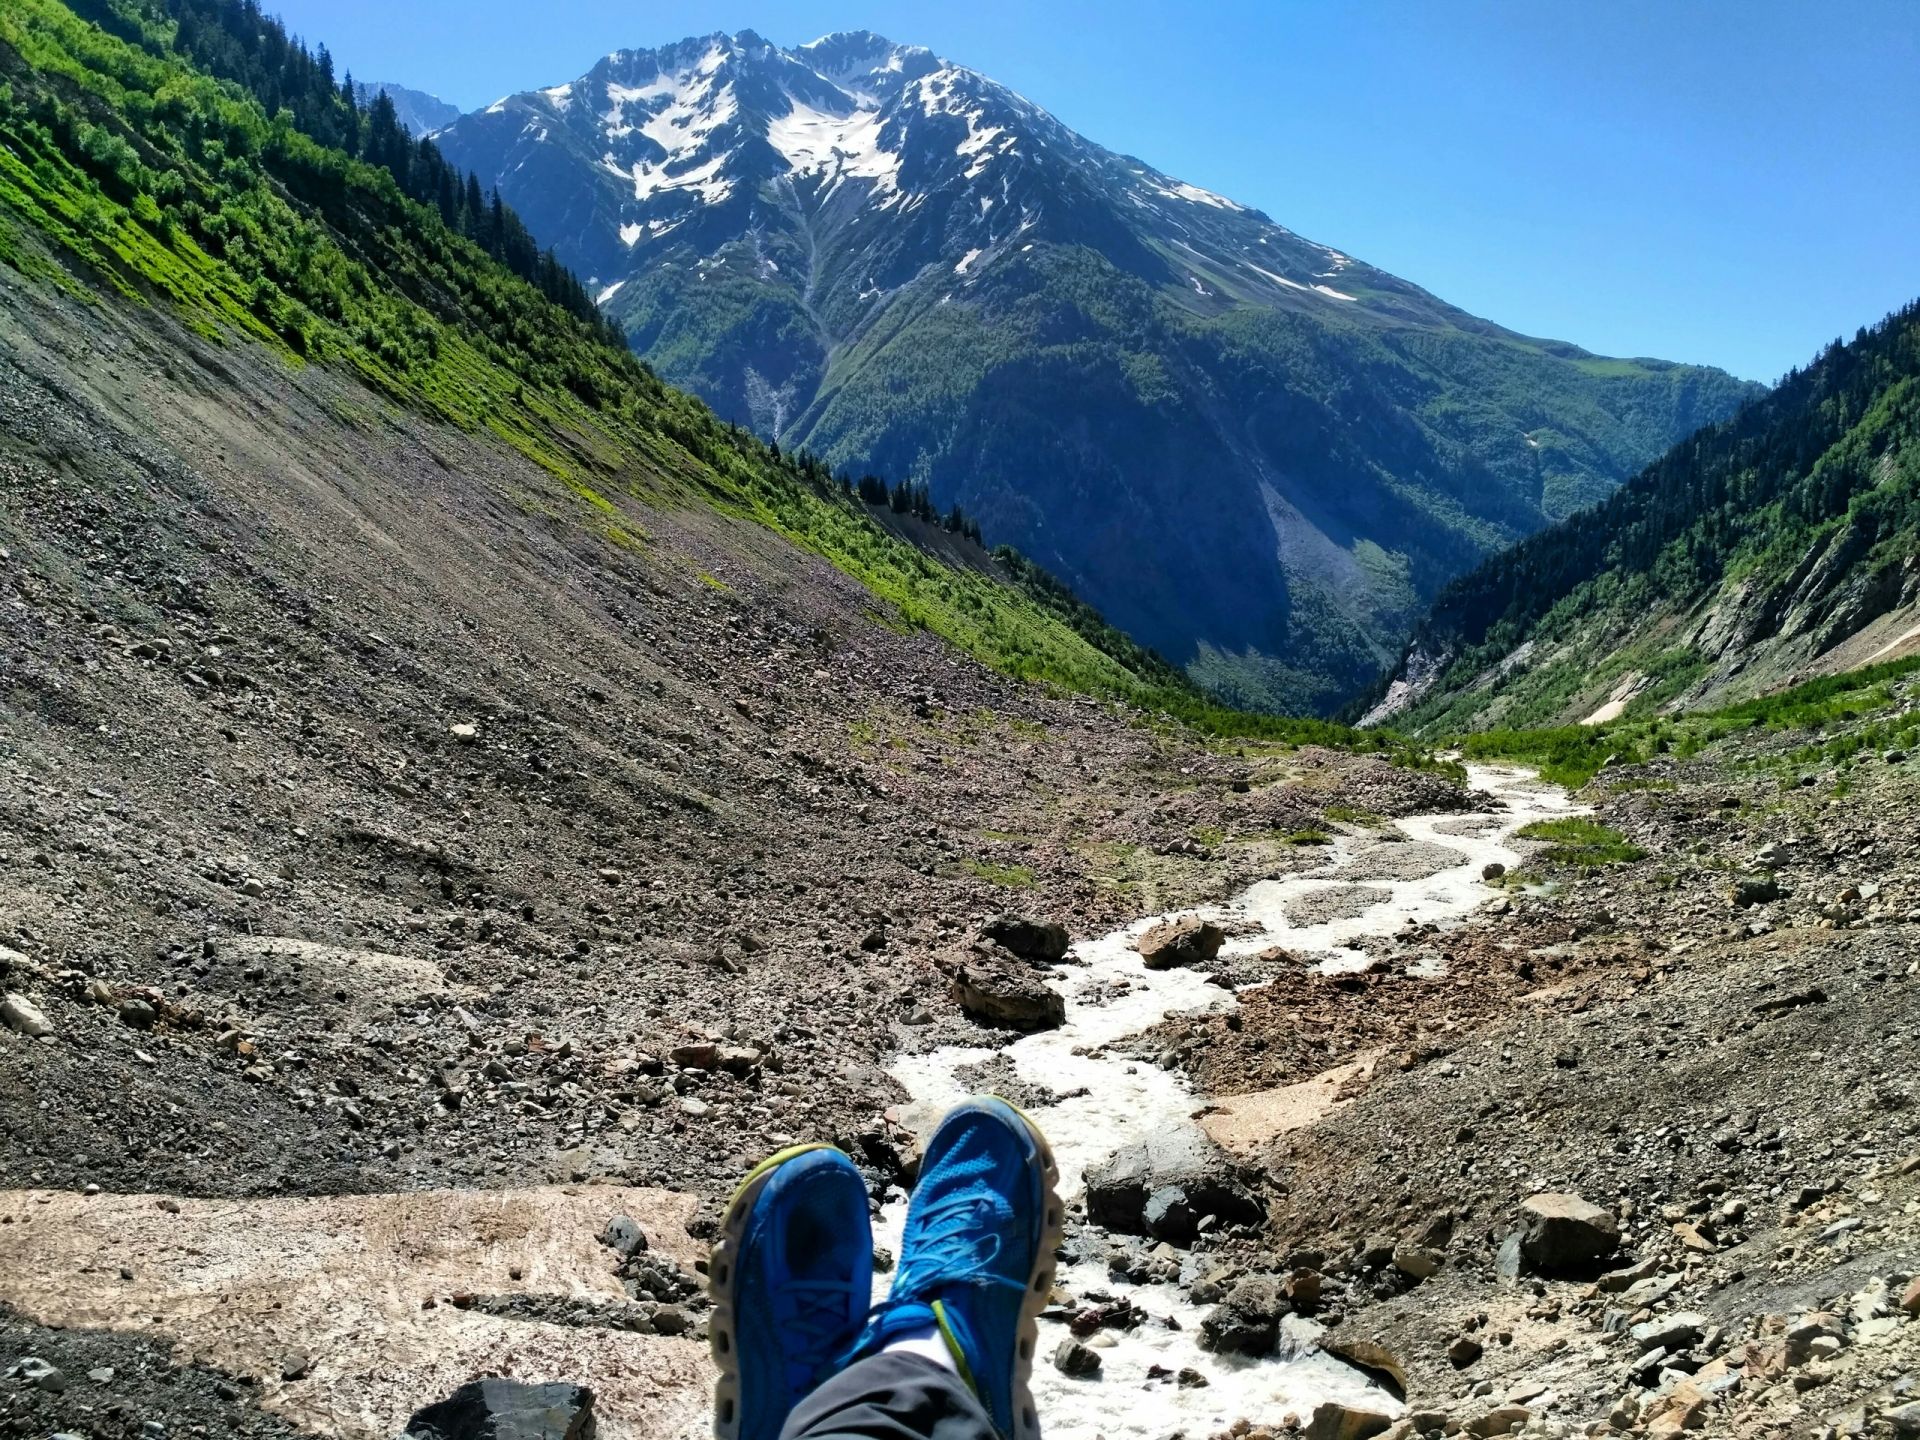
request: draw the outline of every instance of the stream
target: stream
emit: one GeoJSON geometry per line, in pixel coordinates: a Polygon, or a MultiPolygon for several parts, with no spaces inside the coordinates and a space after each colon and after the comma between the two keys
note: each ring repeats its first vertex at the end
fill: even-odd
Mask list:
{"type": "MultiPolygon", "coordinates": [[[[1021,1037],[1003,1048],[951,1047],[899,1059],[891,1069],[912,1097],[898,1112],[915,1134],[928,1135],[945,1109],[969,1093],[957,1071],[1000,1054],[1011,1060],[1020,1079],[1061,1098],[1028,1110],[1049,1138],[1061,1167],[1061,1196],[1072,1208],[1088,1168],[1158,1129],[1189,1123],[1204,1104],[1181,1072],[1102,1050],[1175,1014],[1229,1010],[1238,1003],[1232,994],[1189,969],[1147,971],[1132,944],[1142,933],[1172,916],[1158,914],[1076,947],[1049,978],[1067,1000],[1062,1027],[1021,1037]]],[[[1290,1411],[1304,1418],[1323,1400],[1358,1402],[1386,1412],[1400,1408],[1362,1372],[1315,1348],[1313,1324],[1290,1317],[1278,1355],[1261,1360],[1211,1354],[1198,1348],[1203,1307],[1174,1284],[1133,1285],[1109,1274],[1102,1259],[1061,1266],[1056,1284],[1068,1294],[1124,1296],[1149,1315],[1175,1319],[1178,1330],[1147,1320],[1132,1331],[1103,1331],[1100,1373],[1084,1378],[1064,1376],[1051,1361],[1067,1327],[1042,1318],[1033,1382],[1043,1427],[1054,1440],[1156,1440],[1177,1430],[1194,1437],[1224,1429],[1240,1417],[1273,1424],[1290,1411]],[[1205,1386],[1179,1385],[1172,1377],[1187,1368],[1207,1378],[1205,1386]]],[[[1184,912],[1223,922],[1230,931],[1223,958],[1283,946],[1329,974],[1365,965],[1358,938],[1392,933],[1407,922],[1456,923],[1490,898],[1481,872],[1488,863],[1518,864],[1512,833],[1529,822],[1583,812],[1561,791],[1516,768],[1469,766],[1470,786],[1502,801],[1504,809],[1406,817],[1394,822],[1402,842],[1363,833],[1336,836],[1315,868],[1256,884],[1229,903],[1184,912]]],[[[897,1253],[907,1205],[905,1196],[890,1197],[876,1239],[897,1253]]]]}

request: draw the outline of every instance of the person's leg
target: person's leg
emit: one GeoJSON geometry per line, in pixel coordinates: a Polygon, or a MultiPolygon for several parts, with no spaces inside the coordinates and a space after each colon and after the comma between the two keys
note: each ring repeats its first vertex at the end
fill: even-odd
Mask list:
{"type": "Polygon", "coordinates": [[[780,1440],[997,1440],[983,1406],[953,1367],[920,1353],[895,1348],[860,1359],[828,1379],[798,1404],[789,1417],[780,1440]]]}
{"type": "Polygon", "coordinates": [[[714,1434],[722,1440],[777,1440],[794,1408],[848,1352],[868,1315],[872,1289],[872,1241],[865,1183],[849,1159],[833,1147],[810,1144],[779,1153],[751,1171],[730,1204],[709,1263],[709,1287],[715,1306],[710,1322],[710,1345],[720,1376],[715,1393],[714,1434]]]}
{"type": "Polygon", "coordinates": [[[1059,1171],[1042,1134],[1016,1108],[996,1098],[970,1100],[950,1112],[927,1144],[905,1227],[900,1263],[887,1300],[878,1308],[856,1351],[862,1361],[893,1362],[854,1379],[852,1369],[835,1396],[848,1414],[880,1428],[806,1431],[807,1440],[893,1440],[938,1434],[941,1440],[997,1436],[1004,1440],[1038,1440],[1039,1426],[1029,1389],[1039,1313],[1049,1299],[1063,1215],[1055,1189],[1059,1171]],[[980,1416],[952,1413],[955,1392],[975,1398],[991,1428],[978,1429],[980,1416]],[[936,1424],[960,1427],[936,1432],[915,1426],[936,1424]]]}

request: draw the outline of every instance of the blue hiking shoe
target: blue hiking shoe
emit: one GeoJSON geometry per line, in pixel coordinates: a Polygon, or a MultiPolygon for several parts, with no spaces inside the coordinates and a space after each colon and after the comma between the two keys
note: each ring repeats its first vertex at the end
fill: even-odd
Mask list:
{"type": "Polygon", "coordinates": [[[1063,1216],[1057,1193],[1058,1167],[1043,1135],[1017,1108],[998,1098],[976,1097],[949,1112],[926,1147],[903,1235],[901,1260],[888,1298],[877,1310],[857,1349],[860,1356],[875,1353],[897,1338],[931,1328],[944,1339],[958,1369],[1004,1440],[1037,1440],[1039,1428],[1030,1388],[1039,1314],[1051,1294],[1063,1216]]]}
{"type": "Polygon", "coordinates": [[[720,1372],[715,1395],[714,1434],[722,1440],[776,1440],[791,1410],[834,1369],[856,1339],[868,1315],[872,1289],[872,1242],[866,1185],[850,1160],[831,1145],[811,1144],[780,1151],[752,1170],[732,1199],[709,1263],[711,1353],[720,1372]]]}

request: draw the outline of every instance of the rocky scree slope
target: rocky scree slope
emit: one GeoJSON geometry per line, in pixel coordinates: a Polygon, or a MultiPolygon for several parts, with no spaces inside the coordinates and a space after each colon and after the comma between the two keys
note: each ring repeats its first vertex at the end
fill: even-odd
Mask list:
{"type": "MultiPolygon", "coordinates": [[[[1223,875],[1186,836],[1185,811],[1140,807],[1176,756],[1184,789],[1235,766],[1161,719],[1133,726],[1111,700],[1042,690],[989,670],[942,634],[1010,671],[1125,691],[1131,673],[1060,614],[980,567],[941,566],[613,352],[395,193],[385,173],[312,145],[166,53],[132,47],[42,0],[0,16],[4,191],[0,342],[7,644],[9,960],[57,988],[53,1031],[92,1039],[8,1052],[37,1078],[8,1092],[45,1099],[9,1116],[11,1180],[97,1178],[203,1190],[335,1189],[428,1174],[410,1109],[423,1098],[463,1133],[476,1123],[460,1099],[480,1072],[511,1132],[604,1084],[651,1108],[670,1090],[642,1082],[683,1024],[768,1040],[809,1014],[789,1040],[842,1060],[796,1058],[807,1113],[871,1082],[835,1037],[844,1019],[870,1058],[901,1042],[872,1011],[958,1019],[931,967],[905,980],[892,932],[931,934],[1016,889],[1095,922],[1223,875]],[[420,1023],[456,1056],[486,1030],[497,986],[520,989],[510,1057],[390,1069],[382,1056],[420,1023]],[[591,1023],[634,1049],[593,1058],[525,1038],[591,1023]],[[397,1079],[391,1109],[322,1056],[338,1043],[397,1079]],[[214,1069],[171,1100],[170,1046],[134,1043],[157,1030],[214,1069]]],[[[658,1113],[661,1166],[689,1184],[730,1173],[759,1136],[715,1119],[709,1158],[681,1135],[694,1108],[658,1113]]],[[[550,1170],[552,1145],[503,1138],[451,1148],[494,1175],[550,1170]]],[[[1286,813],[1296,828],[1343,793],[1332,772],[1286,813]]]]}
{"type": "Polygon", "coordinates": [[[1828,351],[1734,418],[1685,441],[1603,503],[1494,558],[1447,589],[1423,625],[1372,718],[1433,733],[1550,726],[1744,699],[1802,678],[1902,659],[1920,647],[1920,305],[1911,305],[1828,351]]]}
{"type": "Polygon", "coordinates": [[[1326,1344],[1403,1377],[1409,1414],[1398,1422],[1347,1415],[1348,1434],[1902,1437],[1920,1427],[1920,1130],[1916,1118],[1920,770],[1909,751],[1848,751],[1849,737],[1920,719],[1920,687],[1910,675],[1854,715],[1808,731],[1734,731],[1685,760],[1666,755],[1608,772],[1579,795],[1640,854],[1626,863],[1572,863],[1542,844],[1518,873],[1488,877],[1488,903],[1463,927],[1407,926],[1365,941],[1371,965],[1346,976],[1287,966],[1228,1015],[1171,1021],[1133,1045],[1144,1062],[1182,1066],[1231,1118],[1235,1161],[1258,1177],[1270,1222],[1258,1240],[1223,1230],[1186,1253],[1118,1255],[1120,1269],[1173,1262],[1192,1294],[1221,1301],[1214,1328],[1232,1344],[1272,1345],[1276,1317],[1304,1313],[1331,1327],[1326,1344]],[[1280,1116],[1264,1133],[1242,1116],[1280,1116]]]}
{"type": "Polygon", "coordinates": [[[1003,85],[925,50],[858,31],[787,49],[744,31],[611,54],[575,81],[505,97],[436,134],[448,157],[494,184],[570,267],[587,277],[643,356],[732,418],[854,471],[870,469],[919,481],[1061,576],[1131,635],[1176,660],[1225,697],[1301,710],[1337,706],[1390,662],[1427,600],[1475,560],[1598,498],[1685,433],[1725,415],[1757,389],[1702,368],[1612,359],[1501,329],[1248,208],[1094,144],[1003,85]]]}

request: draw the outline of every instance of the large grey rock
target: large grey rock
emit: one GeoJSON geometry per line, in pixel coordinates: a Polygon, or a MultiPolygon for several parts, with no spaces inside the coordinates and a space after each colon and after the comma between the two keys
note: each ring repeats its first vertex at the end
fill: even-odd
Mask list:
{"type": "Polygon", "coordinates": [[[1580,1270],[1613,1254],[1619,1243],[1619,1230],[1614,1215],[1574,1194],[1544,1193],[1532,1196],[1521,1205],[1520,1250],[1526,1261],[1538,1272],[1550,1275],[1580,1270]]]}
{"type": "Polygon", "coordinates": [[[1216,1307],[1201,1320],[1201,1348],[1222,1353],[1239,1353],[1258,1357],[1272,1354],[1278,1343],[1281,1320],[1293,1309],[1276,1277],[1262,1275],[1239,1280],[1216,1307]]]}
{"type": "Polygon", "coordinates": [[[1065,1021],[1064,996],[1047,986],[1026,963],[995,947],[977,943],[945,958],[940,965],[948,978],[952,994],[965,1011],[974,1018],[990,1025],[1022,1030],[1055,1029],[1065,1021]]]}
{"type": "Polygon", "coordinates": [[[409,1419],[406,1434],[416,1440],[592,1440],[596,1433],[592,1390],[568,1383],[533,1384],[505,1378],[485,1378],[462,1385],[451,1397],[419,1410],[409,1419]]]}
{"type": "Polygon", "coordinates": [[[1056,963],[1065,957],[1070,937],[1062,925],[1009,913],[991,918],[980,927],[980,937],[1002,947],[1018,957],[1038,963],[1056,963]]]}
{"type": "Polygon", "coordinates": [[[607,1246],[624,1258],[646,1251],[648,1247],[647,1239],[636,1221],[629,1215],[622,1213],[610,1217],[599,1238],[601,1244],[607,1246]]]}
{"type": "Polygon", "coordinates": [[[1166,1127],[1090,1168],[1085,1179],[1088,1214],[1093,1223],[1111,1230],[1174,1239],[1180,1228],[1210,1215],[1230,1223],[1256,1224],[1265,1217],[1261,1205],[1238,1180],[1229,1159],[1198,1127],[1183,1124],[1166,1127]],[[1155,1224],[1171,1233],[1156,1232],[1155,1224]]]}
{"type": "Polygon", "coordinates": [[[1068,1338],[1062,1340],[1053,1355],[1053,1363],[1060,1372],[1070,1376],[1085,1377],[1099,1374],[1102,1364],[1102,1358],[1098,1352],[1076,1340],[1068,1338]]]}
{"type": "Polygon", "coordinates": [[[1662,1347],[1671,1352],[1685,1349],[1699,1342],[1711,1324],[1706,1315],[1698,1312],[1681,1311],[1657,1317],[1631,1327],[1630,1336],[1642,1354],[1662,1347]]]}
{"type": "Polygon", "coordinates": [[[26,1356],[17,1361],[7,1373],[25,1383],[51,1394],[63,1393],[67,1389],[68,1380],[64,1372],[50,1362],[36,1356],[26,1356]]]}
{"type": "Polygon", "coordinates": [[[1190,916],[1160,924],[1148,931],[1134,944],[1147,969],[1160,970],[1210,962],[1216,957],[1226,938],[1224,930],[1212,923],[1190,916]]]}

